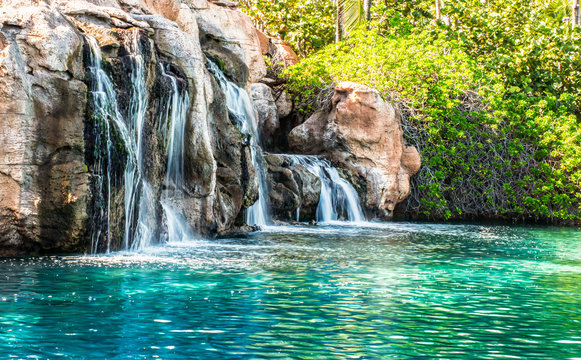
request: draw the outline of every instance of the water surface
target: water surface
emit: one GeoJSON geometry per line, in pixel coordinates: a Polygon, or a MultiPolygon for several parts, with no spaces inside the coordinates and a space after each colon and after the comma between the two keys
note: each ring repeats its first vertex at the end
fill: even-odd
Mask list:
{"type": "Polygon", "coordinates": [[[234,238],[177,243],[147,249],[141,255],[122,253],[97,256],[58,256],[0,259],[0,358],[60,359],[424,359],[435,358],[462,359],[581,359],[581,234],[578,230],[558,228],[393,223],[368,226],[333,226],[278,228],[234,238]]]}

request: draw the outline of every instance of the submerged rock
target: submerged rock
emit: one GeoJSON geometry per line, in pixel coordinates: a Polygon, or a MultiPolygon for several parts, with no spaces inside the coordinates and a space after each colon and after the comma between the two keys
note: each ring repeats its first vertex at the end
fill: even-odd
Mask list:
{"type": "Polygon", "coordinates": [[[410,192],[410,177],[419,170],[421,163],[417,149],[405,146],[400,121],[400,115],[393,105],[383,100],[377,91],[359,84],[344,81],[336,86],[331,110],[317,112],[301,125],[293,129],[289,135],[289,144],[294,151],[305,154],[323,154],[344,169],[355,185],[360,187],[366,209],[380,217],[389,217],[396,204],[406,198],[410,192]]]}

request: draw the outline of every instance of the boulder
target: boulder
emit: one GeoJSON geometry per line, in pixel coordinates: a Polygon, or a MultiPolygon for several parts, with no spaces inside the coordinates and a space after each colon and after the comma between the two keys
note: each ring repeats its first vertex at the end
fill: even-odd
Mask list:
{"type": "Polygon", "coordinates": [[[270,88],[266,85],[261,83],[254,83],[250,87],[253,104],[257,114],[257,123],[261,144],[266,148],[270,148],[274,139],[274,135],[279,127],[279,121],[277,107],[270,88]]]}
{"type": "Polygon", "coordinates": [[[273,61],[275,63],[282,63],[284,67],[289,67],[298,63],[300,60],[299,58],[292,48],[289,43],[283,40],[276,38],[271,38],[271,41],[274,46],[274,51],[271,50],[273,61]]]}
{"type": "Polygon", "coordinates": [[[278,117],[283,118],[288,116],[292,113],[293,107],[293,102],[291,97],[284,89],[280,89],[277,93],[275,97],[275,101],[277,110],[278,117]]]}
{"type": "Polygon", "coordinates": [[[272,212],[275,219],[284,221],[295,220],[298,208],[300,211],[300,219],[304,221],[308,221],[315,218],[321,190],[321,182],[319,178],[303,166],[299,164],[294,165],[288,155],[266,154],[265,159],[267,166],[267,177],[269,188],[270,203],[272,212]]]}
{"type": "Polygon", "coordinates": [[[343,82],[336,86],[331,111],[321,111],[314,114],[302,124],[292,130],[289,136],[289,145],[296,152],[306,154],[323,154],[344,169],[350,175],[352,183],[361,188],[365,206],[369,212],[383,218],[390,217],[396,204],[404,200],[410,194],[410,177],[418,171],[421,165],[420,157],[417,149],[405,146],[400,121],[400,114],[393,104],[384,101],[377,91],[366,86],[350,82],[343,82]]]}
{"type": "Polygon", "coordinates": [[[240,86],[245,87],[247,83],[255,83],[261,80],[266,74],[266,64],[264,60],[256,30],[248,16],[233,6],[227,5],[222,2],[209,2],[207,8],[195,11],[199,26],[201,42],[203,50],[212,57],[218,59],[223,63],[226,74],[240,86]]]}

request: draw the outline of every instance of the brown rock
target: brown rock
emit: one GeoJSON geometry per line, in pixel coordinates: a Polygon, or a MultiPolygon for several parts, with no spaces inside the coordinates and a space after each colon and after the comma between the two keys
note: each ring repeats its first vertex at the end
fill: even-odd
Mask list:
{"type": "MultiPolygon", "coordinates": [[[[180,86],[188,89],[190,104],[186,127],[185,166],[186,183],[183,198],[173,199],[175,207],[197,232],[204,234],[228,231],[243,208],[255,202],[258,195],[257,173],[252,164],[248,147],[244,146],[244,137],[230,120],[222,91],[206,68],[206,53],[220,58],[231,71],[230,75],[241,84],[261,79],[266,72],[257,34],[248,17],[235,7],[236,3],[226,1],[212,2],[201,0],[58,0],[49,2],[29,0],[0,0],[0,111],[3,115],[0,124],[0,254],[28,251],[64,251],[87,250],[89,246],[88,213],[96,196],[92,191],[92,180],[101,176],[93,161],[95,144],[94,121],[88,117],[86,76],[84,59],[87,55],[85,36],[93,36],[102,49],[106,69],[116,88],[120,112],[127,115],[132,87],[127,70],[131,67],[127,55],[132,34],[139,34],[136,41],[143,54],[149,103],[144,128],[144,176],[150,185],[156,214],[151,222],[152,227],[160,228],[159,199],[163,189],[166,156],[158,131],[159,106],[167,101],[168,83],[161,75],[161,66],[179,79],[180,86]]],[[[111,196],[111,227],[117,242],[124,226],[123,203],[123,155],[117,155],[114,172],[116,179],[111,196]]],[[[113,244],[114,251],[121,244],[113,244]]]]}
{"type": "Polygon", "coordinates": [[[1,32],[4,45],[0,53],[0,111],[3,115],[0,124],[0,252],[43,251],[57,248],[70,250],[81,248],[88,197],[87,172],[84,162],[83,124],[84,120],[87,88],[83,82],[84,70],[82,59],[83,40],[62,15],[44,3],[28,6],[13,2],[12,6],[3,8],[0,14],[1,32]]]}
{"type": "Polygon", "coordinates": [[[310,219],[315,218],[321,190],[321,182],[318,176],[314,175],[302,165],[293,165],[286,155],[267,154],[265,158],[267,165],[267,178],[269,185],[269,189],[270,203],[274,218],[278,220],[288,221],[296,219],[296,211],[300,208],[300,215],[302,219],[310,219]]]}
{"type": "Polygon", "coordinates": [[[266,85],[261,83],[254,83],[250,87],[253,104],[257,114],[258,129],[261,143],[264,147],[269,148],[272,146],[273,136],[280,126],[279,121],[277,107],[270,88],[266,85]]]}
{"type": "Polygon", "coordinates": [[[271,42],[272,42],[275,48],[275,54],[274,61],[275,63],[282,62],[285,68],[296,64],[301,60],[299,58],[292,48],[289,43],[283,40],[276,38],[271,38],[271,42]]]}
{"type": "Polygon", "coordinates": [[[363,185],[366,189],[363,197],[367,209],[382,217],[389,217],[396,204],[409,195],[410,190],[409,177],[417,172],[422,164],[417,149],[404,145],[399,113],[392,105],[381,98],[378,92],[368,87],[350,82],[344,82],[337,85],[332,102],[333,106],[330,112],[319,112],[310,117],[306,122],[292,130],[289,136],[289,143],[292,149],[298,152],[308,154],[324,154],[342,166],[351,175],[353,183],[363,185]]]}
{"type": "Polygon", "coordinates": [[[207,9],[196,10],[196,15],[200,31],[202,44],[204,51],[215,57],[219,58],[225,65],[228,75],[244,88],[247,83],[256,83],[266,75],[266,64],[264,60],[256,30],[248,16],[236,8],[218,5],[210,1],[207,9]]]}
{"type": "Polygon", "coordinates": [[[270,40],[271,39],[262,32],[258,30],[256,30],[257,36],[260,43],[260,45],[261,51],[263,55],[267,55],[269,51],[270,40]]]}
{"type": "Polygon", "coordinates": [[[151,9],[153,13],[156,13],[172,21],[174,21],[178,18],[181,6],[181,2],[178,0],[145,0],[145,4],[151,9]]]}

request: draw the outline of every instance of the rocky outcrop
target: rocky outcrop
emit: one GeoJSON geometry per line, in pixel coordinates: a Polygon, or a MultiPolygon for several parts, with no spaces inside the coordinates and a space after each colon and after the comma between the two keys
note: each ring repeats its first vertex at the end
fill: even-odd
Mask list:
{"type": "Polygon", "coordinates": [[[277,105],[273,97],[271,89],[266,85],[262,83],[255,83],[250,86],[250,90],[253,102],[253,104],[257,114],[257,124],[259,132],[261,145],[266,148],[271,148],[275,139],[274,136],[279,127],[279,119],[277,105]]]}
{"type": "MultiPolygon", "coordinates": [[[[182,198],[176,200],[176,208],[191,227],[202,235],[228,231],[243,208],[251,205],[257,198],[256,175],[244,137],[230,121],[223,92],[206,68],[206,55],[229,65],[231,78],[240,84],[258,80],[265,75],[265,66],[254,29],[248,18],[234,7],[235,3],[194,0],[174,0],[38,1],[15,0],[0,2],[0,111],[3,115],[0,129],[0,253],[55,251],[88,251],[92,232],[103,224],[95,223],[96,212],[111,212],[111,250],[124,246],[122,237],[125,226],[123,170],[128,159],[119,141],[119,148],[108,160],[115,175],[109,207],[94,203],[99,196],[95,183],[104,180],[105,176],[95,160],[99,148],[89,88],[91,81],[87,68],[89,56],[88,37],[96,39],[103,53],[105,69],[114,82],[121,111],[126,119],[132,91],[131,65],[127,58],[136,45],[143,53],[148,104],[144,129],[143,177],[150,183],[153,198],[159,200],[165,190],[166,154],[158,129],[160,118],[170,85],[159,69],[164,68],[189,95],[185,140],[185,184],[182,198]]],[[[150,206],[156,214],[152,218],[157,229],[165,227],[159,204],[150,206]]]]}
{"type": "Polygon", "coordinates": [[[204,51],[214,58],[219,59],[223,62],[223,67],[227,75],[238,83],[236,84],[243,87],[248,83],[256,83],[266,76],[266,65],[261,51],[260,42],[256,30],[248,16],[237,9],[232,2],[207,2],[207,7],[197,9],[195,13],[199,28],[201,44],[204,51]]]}
{"type": "Polygon", "coordinates": [[[289,43],[283,40],[275,38],[271,38],[271,47],[272,47],[269,51],[270,54],[272,54],[271,59],[274,64],[281,64],[284,68],[297,64],[300,60],[297,55],[291,47],[289,43]]]}
{"type": "Polygon", "coordinates": [[[84,234],[84,223],[87,217],[86,209],[89,198],[87,169],[84,162],[84,136],[83,132],[87,94],[83,61],[83,38],[69,23],[67,19],[44,3],[26,5],[12,2],[0,8],[1,31],[0,36],[0,158],[0,252],[38,251],[46,248],[77,249],[84,234]]]}
{"type": "Polygon", "coordinates": [[[383,100],[377,91],[362,85],[349,82],[337,84],[332,103],[332,108],[329,112],[321,111],[314,114],[306,122],[292,130],[289,136],[289,144],[295,152],[306,154],[323,154],[348,172],[353,183],[360,187],[366,209],[375,215],[384,218],[390,217],[395,205],[405,199],[410,193],[410,177],[418,171],[421,165],[419,154],[415,148],[405,146],[400,121],[400,115],[393,105],[383,100]]]}
{"type": "Polygon", "coordinates": [[[270,201],[271,208],[275,219],[286,221],[296,219],[298,209],[301,221],[309,221],[315,219],[317,207],[321,191],[321,180],[305,167],[299,164],[294,164],[289,157],[285,155],[267,154],[265,158],[267,164],[270,201]]]}

